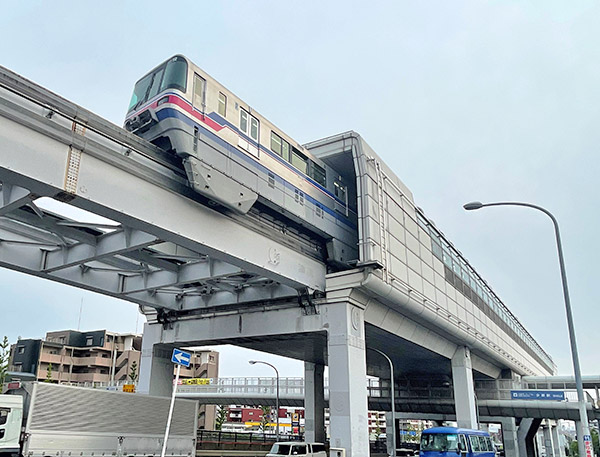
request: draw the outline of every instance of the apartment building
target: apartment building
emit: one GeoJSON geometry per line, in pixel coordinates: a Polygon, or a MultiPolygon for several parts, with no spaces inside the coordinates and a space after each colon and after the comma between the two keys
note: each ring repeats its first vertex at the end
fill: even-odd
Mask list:
{"type": "MultiPolygon", "coordinates": [[[[11,348],[9,370],[15,372],[31,373],[40,381],[50,380],[57,383],[86,386],[99,386],[120,385],[126,383],[135,383],[136,379],[131,380],[131,375],[135,373],[139,375],[139,370],[142,336],[134,334],[121,334],[104,330],[82,332],[71,330],[47,332],[44,339],[19,339],[11,348]]],[[[219,353],[215,351],[192,351],[193,356],[190,367],[181,369],[180,378],[218,378],[219,353]]],[[[199,428],[214,429],[215,406],[199,406],[199,428]]]]}
{"type": "Polygon", "coordinates": [[[139,363],[141,347],[141,336],[133,334],[119,334],[105,330],[82,332],[70,330],[47,332],[45,339],[20,339],[11,348],[10,364],[12,371],[33,373],[39,381],[49,379],[54,382],[78,385],[108,385],[113,382],[126,382],[132,372],[132,365],[139,374],[139,363]]]}

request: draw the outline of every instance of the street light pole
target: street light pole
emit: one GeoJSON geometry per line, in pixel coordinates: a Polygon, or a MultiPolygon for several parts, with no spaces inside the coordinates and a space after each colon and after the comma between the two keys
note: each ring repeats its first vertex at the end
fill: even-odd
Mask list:
{"type": "Polygon", "coordinates": [[[269,366],[275,370],[276,374],[276,441],[279,441],[279,372],[275,366],[267,362],[262,361],[250,360],[248,363],[252,365],[257,364],[264,364],[269,366]]]}
{"type": "Polygon", "coordinates": [[[581,426],[581,433],[577,434],[579,453],[580,457],[587,457],[587,447],[591,448],[591,439],[582,379],[574,326],[566,275],[566,271],[561,241],[558,223],[556,219],[549,211],[542,207],[528,203],[518,202],[497,202],[491,203],[471,202],[463,206],[465,210],[477,210],[484,207],[493,206],[520,206],[532,208],[540,211],[547,215],[552,221],[554,226],[560,267],[563,290],[570,341],[575,378],[578,397],[578,403],[581,426]]]}
{"type": "Polygon", "coordinates": [[[395,389],[394,372],[393,365],[392,361],[388,355],[381,351],[377,349],[373,348],[368,348],[382,355],[388,361],[390,369],[391,391],[391,403],[392,425],[391,423],[392,431],[392,456],[395,457],[396,455],[396,439],[395,416],[395,389]]]}

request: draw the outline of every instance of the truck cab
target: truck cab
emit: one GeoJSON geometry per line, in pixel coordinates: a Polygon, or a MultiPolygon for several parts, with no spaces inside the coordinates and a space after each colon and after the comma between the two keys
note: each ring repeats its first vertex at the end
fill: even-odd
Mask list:
{"type": "Polygon", "coordinates": [[[20,439],[23,415],[23,397],[19,395],[5,395],[0,395],[0,456],[18,455],[20,451],[20,439]]]}

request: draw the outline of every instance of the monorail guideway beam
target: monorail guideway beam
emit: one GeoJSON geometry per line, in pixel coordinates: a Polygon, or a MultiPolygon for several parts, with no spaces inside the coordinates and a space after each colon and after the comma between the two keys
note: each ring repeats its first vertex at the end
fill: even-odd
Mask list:
{"type": "Polygon", "coordinates": [[[6,70],[0,68],[0,266],[157,308],[185,311],[221,305],[276,299],[297,295],[299,291],[324,291],[326,265],[278,233],[249,219],[241,221],[235,216],[206,207],[188,186],[183,173],[168,162],[158,161],[156,149],[115,126],[32,83],[22,79],[14,86],[25,87],[25,95],[5,85],[6,70]],[[39,197],[50,197],[109,219],[115,225],[85,224],[42,210],[35,203],[39,197]]]}

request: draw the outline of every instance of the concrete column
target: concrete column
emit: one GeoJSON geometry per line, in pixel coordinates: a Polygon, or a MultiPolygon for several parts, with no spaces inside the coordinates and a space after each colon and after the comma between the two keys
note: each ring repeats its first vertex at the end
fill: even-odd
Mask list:
{"type": "Polygon", "coordinates": [[[458,347],[452,359],[452,369],[454,396],[456,415],[458,427],[463,428],[478,429],[474,385],[472,373],[472,365],[469,348],[465,347],[458,347]]]}
{"type": "Polygon", "coordinates": [[[142,348],[140,362],[139,378],[137,390],[140,393],[156,396],[163,396],[168,397],[172,395],[173,381],[173,364],[171,361],[172,347],[160,343],[162,335],[162,325],[145,323],[142,342],[142,348]]]}
{"type": "Polygon", "coordinates": [[[505,457],[519,457],[519,448],[517,444],[518,440],[517,433],[517,428],[515,418],[506,417],[501,419],[502,433],[503,444],[503,448],[505,452],[505,457]]]}
{"type": "Polygon", "coordinates": [[[534,442],[537,431],[542,419],[522,418],[518,428],[517,435],[519,450],[519,457],[536,457],[535,452],[535,446],[534,442]]]}
{"type": "Polygon", "coordinates": [[[547,420],[546,420],[542,427],[543,437],[543,442],[545,450],[545,456],[548,457],[559,457],[554,455],[554,450],[555,448],[553,443],[553,439],[551,433],[550,426],[547,420]]]}
{"type": "Polygon", "coordinates": [[[324,318],[328,326],[328,356],[329,378],[330,418],[330,443],[332,448],[345,448],[347,457],[364,457],[369,455],[368,419],[366,372],[364,313],[364,309],[347,302],[331,303],[326,306],[324,318]]]}
{"type": "Polygon", "coordinates": [[[565,457],[565,450],[561,443],[558,431],[558,428],[556,424],[552,424],[550,428],[551,428],[551,433],[553,442],[554,450],[554,457],[565,457]]]}
{"type": "Polygon", "coordinates": [[[324,443],[326,438],[325,431],[324,373],[324,365],[316,364],[309,362],[304,362],[305,393],[305,435],[306,441],[324,443]]]}

